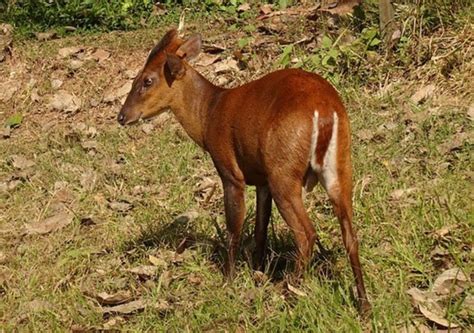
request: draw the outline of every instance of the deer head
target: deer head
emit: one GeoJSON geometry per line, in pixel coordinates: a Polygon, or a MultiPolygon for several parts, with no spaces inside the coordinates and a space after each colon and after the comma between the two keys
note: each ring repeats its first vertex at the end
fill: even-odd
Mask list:
{"type": "Polygon", "coordinates": [[[130,124],[142,119],[150,118],[157,115],[173,106],[173,102],[182,95],[181,87],[179,83],[186,78],[187,72],[189,68],[188,61],[198,55],[200,51],[202,43],[200,34],[195,34],[184,40],[178,37],[177,30],[174,29],[167,32],[158,44],[151,51],[146,61],[144,66],[135,79],[125,102],[120,111],[118,118],[118,122],[122,125],[130,124]]]}

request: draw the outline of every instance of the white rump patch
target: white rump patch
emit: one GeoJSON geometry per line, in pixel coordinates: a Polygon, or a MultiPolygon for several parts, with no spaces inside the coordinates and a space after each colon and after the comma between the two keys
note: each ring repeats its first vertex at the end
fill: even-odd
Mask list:
{"type": "Polygon", "coordinates": [[[334,190],[334,187],[338,185],[337,162],[337,152],[338,130],[338,117],[335,111],[333,115],[334,118],[331,138],[323,161],[323,165],[322,170],[320,174],[321,175],[320,180],[326,191],[330,192],[334,190]]]}
{"type": "Polygon", "coordinates": [[[321,166],[317,164],[316,155],[316,150],[319,132],[319,115],[318,111],[314,111],[313,124],[313,128],[311,140],[310,157],[310,164],[312,168],[312,169],[319,173],[321,170],[321,166]]]}

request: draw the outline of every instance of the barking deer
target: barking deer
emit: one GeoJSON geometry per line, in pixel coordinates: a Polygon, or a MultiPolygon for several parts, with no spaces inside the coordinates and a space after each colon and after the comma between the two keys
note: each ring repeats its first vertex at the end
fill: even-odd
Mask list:
{"type": "Polygon", "coordinates": [[[309,263],[316,238],[315,229],[305,210],[302,197],[303,187],[310,191],[319,181],[327,192],[341,226],[343,242],[349,257],[356,283],[360,308],[364,312],[370,309],[364,285],[358,250],[358,241],[352,226],[352,172],[350,146],[351,142],[348,116],[336,90],[320,76],[297,69],[283,69],[233,89],[225,89],[212,84],[189,65],[188,61],[198,55],[202,44],[200,34],[195,34],[184,40],[179,37],[176,30],[170,30],[151,51],[144,66],[135,79],[130,92],[118,116],[118,122],[123,125],[134,123],[138,120],[150,118],[170,109],[190,137],[210,155],[223,184],[226,222],[228,234],[227,274],[234,275],[236,253],[239,246],[245,214],[244,192],[246,184],[256,186],[257,202],[255,232],[257,268],[261,269],[264,264],[268,225],[271,213],[272,199],[292,232],[297,248],[296,271],[300,272],[309,263]]]}

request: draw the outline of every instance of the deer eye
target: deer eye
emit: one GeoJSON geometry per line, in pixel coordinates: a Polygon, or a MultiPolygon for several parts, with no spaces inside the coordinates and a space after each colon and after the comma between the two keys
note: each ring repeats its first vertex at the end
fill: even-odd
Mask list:
{"type": "Polygon", "coordinates": [[[145,78],[143,82],[143,86],[146,87],[148,87],[152,85],[153,81],[153,79],[151,78],[145,78]]]}

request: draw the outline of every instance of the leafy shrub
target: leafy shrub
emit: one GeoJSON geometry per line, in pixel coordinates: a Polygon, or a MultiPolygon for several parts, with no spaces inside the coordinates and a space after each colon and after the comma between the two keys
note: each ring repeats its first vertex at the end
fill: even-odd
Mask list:
{"type": "Polygon", "coordinates": [[[0,8],[0,20],[12,23],[25,30],[36,30],[54,27],[72,26],[76,28],[88,30],[102,30],[131,29],[139,27],[143,20],[148,20],[153,17],[154,0],[117,0],[113,1],[101,0],[10,0],[0,8]]]}

